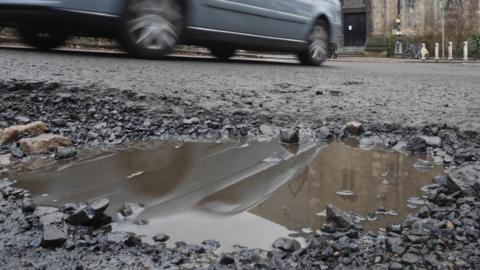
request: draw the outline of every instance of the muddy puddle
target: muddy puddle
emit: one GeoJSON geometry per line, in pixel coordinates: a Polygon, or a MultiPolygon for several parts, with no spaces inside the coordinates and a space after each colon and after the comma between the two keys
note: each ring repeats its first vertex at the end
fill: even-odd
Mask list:
{"type": "Polygon", "coordinates": [[[222,250],[230,250],[234,247],[269,248],[275,239],[281,236],[297,236],[320,229],[325,222],[325,206],[330,203],[352,212],[354,216],[365,228],[374,230],[399,221],[409,212],[422,204],[422,187],[431,183],[431,177],[442,173],[442,167],[420,170],[413,166],[418,158],[380,149],[364,150],[348,144],[336,143],[321,145],[308,142],[296,147],[286,147],[276,141],[266,142],[251,142],[245,143],[187,143],[180,145],[160,143],[146,147],[139,147],[112,154],[104,154],[88,160],[60,165],[54,169],[23,174],[17,177],[18,186],[31,190],[38,204],[61,206],[65,203],[84,201],[108,197],[112,202],[107,212],[115,218],[122,204],[133,202],[142,203],[146,209],[135,219],[147,221],[146,225],[136,225],[135,220],[125,221],[117,220],[113,228],[120,231],[132,231],[145,236],[145,241],[149,241],[154,234],[163,233],[171,237],[169,243],[180,241],[198,244],[207,239],[217,239],[222,245],[222,250]]]}

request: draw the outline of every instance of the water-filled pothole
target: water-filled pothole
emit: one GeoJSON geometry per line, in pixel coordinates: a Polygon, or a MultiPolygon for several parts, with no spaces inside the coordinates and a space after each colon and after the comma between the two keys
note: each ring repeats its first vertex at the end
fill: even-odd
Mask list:
{"type": "Polygon", "coordinates": [[[115,230],[133,231],[148,238],[161,232],[171,236],[170,242],[183,241],[197,244],[209,238],[220,241],[224,249],[231,249],[234,245],[268,249],[277,237],[320,229],[325,222],[324,212],[326,205],[330,203],[353,213],[366,229],[373,229],[397,222],[416,206],[422,203],[420,189],[431,182],[432,177],[442,173],[442,168],[436,166],[428,170],[420,170],[413,166],[417,158],[386,150],[364,150],[341,143],[333,143],[321,146],[314,143],[304,143],[299,146],[284,146],[275,141],[267,142],[252,142],[247,143],[211,143],[159,144],[131,149],[61,166],[51,170],[20,175],[18,185],[31,191],[38,204],[61,206],[65,203],[84,201],[107,197],[112,201],[107,214],[117,217],[117,210],[126,202],[138,202],[145,205],[145,210],[137,218],[149,221],[146,225],[136,225],[131,222],[117,221],[114,225],[115,230]]]}

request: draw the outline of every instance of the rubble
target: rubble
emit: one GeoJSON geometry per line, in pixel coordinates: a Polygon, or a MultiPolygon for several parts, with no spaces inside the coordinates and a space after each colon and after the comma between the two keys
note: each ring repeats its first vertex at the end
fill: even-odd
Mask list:
{"type": "Polygon", "coordinates": [[[49,151],[58,149],[60,147],[68,147],[72,145],[72,141],[70,139],[60,135],[48,134],[43,134],[36,137],[30,138],[25,138],[18,141],[19,145],[21,149],[25,154],[30,155],[36,155],[45,153],[49,151]]]}
{"type": "Polygon", "coordinates": [[[41,246],[45,248],[57,248],[62,246],[66,241],[67,236],[64,230],[54,225],[45,225],[43,229],[41,246]]]}
{"type": "Polygon", "coordinates": [[[476,164],[472,164],[470,165],[466,165],[459,168],[451,172],[448,176],[448,180],[450,192],[454,192],[460,190],[464,195],[469,196],[475,196],[480,199],[480,165],[476,164]]]}
{"type": "Polygon", "coordinates": [[[32,123],[24,125],[18,125],[9,127],[4,129],[5,130],[0,130],[0,145],[9,143],[14,142],[18,135],[22,133],[26,133],[32,135],[39,135],[43,133],[44,133],[47,128],[46,124],[40,121],[37,121],[32,123]]]}
{"type": "Polygon", "coordinates": [[[272,246],[275,248],[285,252],[293,252],[298,249],[302,247],[301,246],[299,242],[293,239],[285,238],[279,238],[274,242],[272,246]]]}
{"type": "Polygon", "coordinates": [[[356,224],[352,218],[345,212],[341,209],[331,204],[328,204],[326,208],[327,218],[327,222],[331,222],[335,224],[336,224],[336,226],[340,228],[347,229],[351,227],[354,227],[356,224]]]}

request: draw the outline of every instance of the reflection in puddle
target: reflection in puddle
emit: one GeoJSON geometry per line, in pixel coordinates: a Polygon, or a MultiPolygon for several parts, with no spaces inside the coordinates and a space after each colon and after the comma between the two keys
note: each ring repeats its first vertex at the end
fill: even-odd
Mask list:
{"type": "Polygon", "coordinates": [[[382,150],[363,150],[338,143],[320,147],[313,143],[306,143],[296,147],[286,147],[274,141],[270,142],[226,143],[186,143],[181,148],[173,144],[159,144],[141,149],[133,149],[77,163],[55,170],[24,175],[19,177],[19,185],[35,193],[37,203],[60,206],[68,202],[75,202],[107,197],[111,200],[111,205],[107,212],[116,218],[118,209],[126,202],[140,202],[147,208],[137,218],[148,220],[148,225],[137,225],[119,221],[113,225],[115,230],[134,231],[149,238],[158,233],[170,234],[170,242],[183,241],[197,244],[207,239],[219,240],[224,248],[229,249],[235,245],[268,249],[276,238],[299,232],[310,232],[319,229],[325,221],[325,206],[330,203],[356,213],[354,217],[368,229],[376,229],[398,221],[416,205],[422,201],[420,187],[430,183],[433,176],[442,173],[442,167],[435,167],[430,170],[416,170],[413,165],[417,159],[396,153],[382,150]]]}

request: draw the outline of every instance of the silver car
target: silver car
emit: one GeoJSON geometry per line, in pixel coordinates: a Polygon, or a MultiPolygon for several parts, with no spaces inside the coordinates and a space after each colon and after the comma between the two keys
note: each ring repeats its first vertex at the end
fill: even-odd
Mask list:
{"type": "Polygon", "coordinates": [[[221,59],[227,59],[233,56],[238,49],[262,51],[275,51],[296,53],[303,64],[310,65],[320,65],[326,59],[330,45],[336,42],[337,35],[341,25],[341,8],[339,0],[0,0],[0,26],[17,27],[24,41],[34,47],[45,50],[62,45],[66,38],[71,35],[110,37],[119,39],[126,51],[135,56],[146,58],[160,58],[169,53],[176,44],[194,45],[208,47],[213,55],[221,59]]]}

